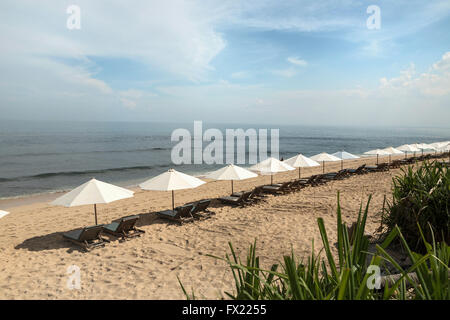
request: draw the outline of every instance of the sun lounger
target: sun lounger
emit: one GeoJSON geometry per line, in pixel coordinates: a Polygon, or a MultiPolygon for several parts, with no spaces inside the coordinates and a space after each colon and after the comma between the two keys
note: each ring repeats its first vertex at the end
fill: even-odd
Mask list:
{"type": "Polygon", "coordinates": [[[398,168],[405,163],[404,160],[394,160],[390,163],[390,167],[393,168],[398,168]]]}
{"type": "Polygon", "coordinates": [[[318,185],[325,184],[329,181],[331,180],[327,177],[328,173],[324,173],[326,174],[321,174],[317,175],[314,181],[315,185],[318,185]]]}
{"type": "Polygon", "coordinates": [[[373,166],[366,166],[365,169],[369,172],[376,172],[387,171],[389,167],[387,163],[383,163],[373,166]]]}
{"type": "Polygon", "coordinates": [[[206,200],[201,200],[194,203],[193,202],[193,207],[190,212],[190,213],[194,218],[201,219],[206,219],[212,217],[210,216],[216,214],[208,209],[209,206],[212,200],[210,199],[204,199],[206,200]]]}
{"type": "Polygon", "coordinates": [[[290,191],[293,192],[297,191],[305,187],[305,184],[302,183],[302,180],[296,180],[294,181],[293,181],[291,185],[289,187],[290,191]]]}
{"type": "Polygon", "coordinates": [[[300,179],[299,181],[299,185],[308,186],[308,185],[313,186],[318,185],[318,183],[316,182],[318,175],[314,175],[306,179],[300,179]]]}
{"type": "Polygon", "coordinates": [[[344,169],[337,172],[327,173],[325,174],[324,179],[331,180],[340,180],[347,176],[348,175],[347,170],[344,169]]]}
{"type": "Polygon", "coordinates": [[[137,237],[146,232],[136,228],[135,225],[139,219],[139,215],[131,215],[133,216],[124,217],[117,221],[104,226],[104,232],[119,237],[123,240],[132,238],[137,237]]]}
{"type": "Polygon", "coordinates": [[[366,169],[366,165],[364,164],[362,165],[356,169],[347,169],[347,172],[350,174],[362,174],[366,172],[365,167],[366,169]]]}
{"type": "Polygon", "coordinates": [[[251,194],[251,191],[248,191],[243,193],[239,196],[230,196],[218,198],[219,201],[224,204],[227,204],[235,206],[240,206],[242,207],[249,204],[248,199],[251,194]]]}
{"type": "Polygon", "coordinates": [[[290,185],[294,182],[292,182],[288,181],[290,182],[285,182],[280,185],[271,185],[263,186],[263,189],[262,187],[263,192],[274,194],[284,194],[290,191],[290,185]]]}
{"type": "Polygon", "coordinates": [[[103,225],[94,225],[96,226],[91,226],[67,232],[63,234],[64,238],[82,247],[84,250],[89,251],[94,248],[103,247],[109,240],[105,239],[101,237],[103,230],[103,225]]]}
{"type": "MultiPolygon", "coordinates": [[[[251,192],[247,200],[247,202],[252,203],[257,203],[264,200],[267,196],[263,194],[263,187],[265,186],[256,186],[251,192]]],[[[237,197],[241,196],[244,192],[236,192],[231,195],[233,197],[237,197]]]]}
{"type": "Polygon", "coordinates": [[[154,213],[159,217],[170,220],[175,221],[181,224],[194,221],[194,219],[190,213],[193,207],[193,204],[190,204],[186,205],[177,207],[173,210],[167,210],[154,213]]]}

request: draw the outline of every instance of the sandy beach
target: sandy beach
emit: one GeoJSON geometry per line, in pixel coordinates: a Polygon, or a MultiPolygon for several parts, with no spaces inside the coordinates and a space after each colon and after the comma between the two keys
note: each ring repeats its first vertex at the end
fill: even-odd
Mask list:
{"type": "MultiPolygon", "coordinates": [[[[107,223],[126,215],[141,214],[139,226],[146,233],[140,237],[124,242],[114,241],[90,252],[84,252],[61,237],[63,232],[94,224],[93,207],[89,206],[68,208],[51,206],[49,202],[61,194],[48,195],[33,201],[28,200],[2,201],[11,213],[0,220],[0,299],[184,299],[177,277],[189,291],[193,288],[197,297],[208,299],[224,298],[224,292],[233,290],[232,278],[228,266],[222,261],[206,256],[209,254],[224,257],[229,251],[227,242],[231,241],[239,254],[244,257],[249,246],[256,239],[258,252],[264,266],[273,263],[293,250],[298,257],[308,256],[313,239],[317,252],[321,247],[321,241],[317,226],[317,218],[322,217],[325,221],[331,243],[335,242],[336,196],[340,190],[344,220],[349,223],[355,221],[362,201],[364,205],[369,195],[373,195],[366,231],[373,234],[380,224],[379,212],[385,195],[390,195],[392,177],[400,173],[400,169],[393,169],[389,171],[356,176],[317,187],[307,187],[298,192],[279,196],[269,196],[266,202],[244,208],[236,208],[215,204],[210,209],[216,213],[211,219],[186,224],[181,226],[156,218],[152,212],[169,208],[171,204],[171,192],[154,192],[135,189],[135,197],[97,207],[99,223],[107,223]],[[69,290],[66,285],[68,277],[67,268],[72,265],[78,266],[81,271],[81,290],[69,290]]],[[[175,192],[175,205],[201,199],[228,195],[230,191],[230,181],[213,181],[194,189],[175,192]]],[[[260,176],[254,179],[234,182],[235,191],[246,190],[258,185],[270,183],[270,176],[260,176]]],[[[274,182],[281,182],[298,177],[298,170],[274,176],[274,182]]],[[[357,167],[360,163],[375,164],[376,158],[347,161],[345,167],[357,167]]],[[[322,172],[322,167],[302,169],[302,177],[322,172]]],[[[340,169],[340,162],[326,164],[326,171],[336,171],[340,169]]]]}

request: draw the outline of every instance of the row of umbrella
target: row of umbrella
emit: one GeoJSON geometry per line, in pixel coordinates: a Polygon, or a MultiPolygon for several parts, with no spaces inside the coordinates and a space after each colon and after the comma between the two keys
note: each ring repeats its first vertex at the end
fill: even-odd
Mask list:
{"type": "MultiPolygon", "coordinates": [[[[271,184],[273,184],[273,174],[299,169],[299,179],[301,176],[301,168],[306,167],[313,167],[320,166],[321,161],[325,172],[325,162],[336,161],[341,161],[341,167],[342,169],[344,160],[360,158],[345,151],[340,151],[333,154],[323,153],[318,154],[309,158],[301,154],[295,156],[284,161],[273,158],[269,158],[249,168],[251,171],[237,166],[231,164],[208,174],[205,178],[217,180],[230,180],[232,193],[233,191],[233,182],[237,180],[244,180],[258,176],[253,171],[259,172],[262,175],[271,175],[271,184]]],[[[98,224],[97,215],[97,204],[104,204],[123,199],[134,197],[134,192],[130,190],[100,181],[92,178],[91,180],[85,183],[53,201],[52,204],[70,207],[84,205],[94,205],[95,223],[98,224]]],[[[163,191],[172,191],[172,209],[175,209],[174,191],[185,189],[195,188],[205,183],[205,182],[195,177],[171,169],[140,184],[140,188],[144,190],[163,191]]],[[[425,145],[426,144],[404,145],[396,148],[390,147],[383,149],[376,149],[365,152],[365,155],[376,155],[378,164],[378,156],[395,155],[422,150],[450,151],[450,142],[425,145]]],[[[9,213],[0,210],[0,218],[9,213]]]]}

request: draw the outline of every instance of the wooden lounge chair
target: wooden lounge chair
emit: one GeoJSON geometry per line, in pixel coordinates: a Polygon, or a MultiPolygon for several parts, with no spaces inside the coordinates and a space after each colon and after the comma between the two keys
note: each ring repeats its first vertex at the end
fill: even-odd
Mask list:
{"type": "Polygon", "coordinates": [[[298,184],[303,186],[304,187],[309,185],[312,186],[318,185],[316,183],[316,179],[318,175],[313,175],[306,179],[307,178],[301,179],[299,180],[298,184]]]}
{"type": "Polygon", "coordinates": [[[366,166],[365,169],[369,172],[376,172],[387,171],[389,167],[387,163],[383,163],[373,166],[366,166]]]}
{"type": "Polygon", "coordinates": [[[292,182],[288,181],[290,182],[285,182],[280,185],[271,185],[263,186],[262,191],[263,189],[263,192],[274,194],[284,194],[290,191],[289,186],[294,182],[292,182]]]}
{"type": "Polygon", "coordinates": [[[302,182],[302,180],[294,180],[290,186],[289,187],[290,191],[293,192],[298,191],[306,186],[302,182]]]}
{"type": "Polygon", "coordinates": [[[366,169],[365,171],[366,165],[364,164],[362,165],[356,169],[347,169],[347,172],[350,174],[362,174],[366,173],[366,169]]]}
{"type": "MultiPolygon", "coordinates": [[[[265,186],[256,186],[251,192],[248,198],[247,197],[247,202],[252,203],[257,203],[265,200],[263,199],[267,197],[263,192],[263,187],[265,186]]],[[[230,196],[235,197],[239,197],[245,192],[235,192],[230,196]]]]}
{"type": "Polygon", "coordinates": [[[206,200],[201,200],[193,203],[193,207],[190,212],[190,213],[194,218],[199,219],[205,219],[209,218],[213,215],[216,214],[208,209],[208,208],[212,200],[210,199],[204,199],[206,200]]]}
{"type": "Polygon", "coordinates": [[[177,222],[181,224],[194,221],[193,217],[190,213],[193,207],[193,204],[188,204],[186,205],[177,207],[173,210],[166,210],[154,213],[159,217],[173,221],[177,222]]]}
{"type": "Polygon", "coordinates": [[[64,238],[82,247],[85,251],[89,251],[94,248],[103,247],[109,240],[105,239],[101,237],[103,230],[103,225],[94,225],[96,226],[91,226],[67,232],[63,234],[64,238]]]}
{"type": "Polygon", "coordinates": [[[393,160],[390,164],[390,168],[398,168],[405,163],[404,162],[403,160],[396,159],[398,160],[393,160]]]}
{"type": "Polygon", "coordinates": [[[337,172],[333,172],[325,174],[324,179],[329,180],[341,180],[349,175],[346,169],[344,169],[337,172]]]}
{"type": "Polygon", "coordinates": [[[221,202],[221,203],[236,206],[240,206],[242,207],[249,204],[248,199],[251,194],[251,191],[248,191],[241,194],[241,195],[236,197],[232,196],[222,197],[217,199],[221,202]]]}
{"type": "Polygon", "coordinates": [[[124,217],[117,221],[111,223],[107,225],[104,225],[104,232],[113,235],[122,239],[122,240],[129,239],[140,236],[142,234],[146,232],[136,228],[135,225],[139,219],[139,215],[131,215],[133,216],[124,217]]]}
{"type": "Polygon", "coordinates": [[[318,174],[315,178],[314,183],[315,185],[319,185],[326,184],[326,183],[331,180],[327,177],[328,173],[323,173],[325,174],[318,174]]]}

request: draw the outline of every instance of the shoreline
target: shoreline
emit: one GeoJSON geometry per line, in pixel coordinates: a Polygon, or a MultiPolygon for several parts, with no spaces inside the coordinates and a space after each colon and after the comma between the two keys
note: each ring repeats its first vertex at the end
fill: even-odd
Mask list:
{"type": "MultiPolygon", "coordinates": [[[[63,194],[70,191],[77,186],[75,186],[71,189],[46,192],[32,194],[28,194],[6,198],[0,198],[0,209],[9,209],[9,210],[25,206],[41,203],[48,203],[54,200],[63,194]]],[[[350,163],[361,164],[366,161],[368,165],[374,164],[376,161],[376,157],[370,156],[362,156],[358,159],[350,160],[344,160],[344,168],[353,168],[349,165],[350,163]]],[[[135,192],[141,191],[137,183],[132,183],[128,181],[129,184],[117,182],[116,185],[129,189],[135,192]]],[[[327,162],[324,168],[333,168],[339,170],[340,168],[340,162],[327,162]],[[339,168],[337,168],[337,164],[339,164],[339,168]]],[[[210,170],[193,175],[198,178],[204,180],[204,177],[211,171],[210,170]]],[[[314,169],[322,168],[322,166],[318,167],[308,168],[302,168],[301,171],[305,174],[314,169]]],[[[392,155],[390,160],[403,159],[405,155],[392,155]]],[[[384,157],[380,157],[378,162],[386,162],[384,157]]],[[[432,154],[432,152],[425,152],[424,155],[428,154],[432,154]]],[[[297,167],[293,172],[299,171],[297,167]]],[[[412,154],[408,155],[409,158],[412,154]]],[[[258,175],[260,178],[262,175],[258,175]]],[[[274,175],[275,178],[278,175],[274,175]]],[[[325,170],[332,172],[330,170],[325,170]]]]}

